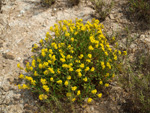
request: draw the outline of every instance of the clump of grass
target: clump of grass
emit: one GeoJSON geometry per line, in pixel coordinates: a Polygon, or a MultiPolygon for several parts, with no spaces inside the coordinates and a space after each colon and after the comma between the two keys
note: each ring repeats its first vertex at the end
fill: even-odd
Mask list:
{"type": "MultiPolygon", "coordinates": [[[[72,102],[70,103],[79,102],[83,102],[87,98],[87,102],[91,103],[93,99],[100,98],[102,97],[101,89],[108,87],[112,79],[115,75],[116,68],[118,57],[119,56],[128,54],[124,51],[122,52],[119,50],[110,48],[109,43],[105,37],[102,32],[103,26],[102,24],[99,24],[99,20],[93,19],[91,23],[88,21],[85,25],[82,23],[82,19],[76,19],[76,22],[74,23],[70,20],[66,20],[60,21],[52,27],[50,27],[50,32],[55,32],[55,38],[52,38],[51,33],[47,32],[45,40],[41,39],[39,43],[41,45],[34,44],[32,51],[36,53],[32,58],[33,59],[31,63],[28,62],[26,65],[25,71],[29,73],[30,76],[26,76],[20,73],[19,78],[25,80],[27,84],[19,85],[17,86],[21,89],[29,89],[34,92],[38,95],[40,101],[45,102],[49,102],[57,100],[62,100],[65,102],[72,102]]],[[[19,63],[18,66],[21,69],[23,69],[19,63]]]]}
{"type": "Polygon", "coordinates": [[[96,11],[96,15],[99,15],[96,17],[103,21],[105,20],[105,18],[109,15],[111,10],[112,10],[114,2],[112,0],[110,3],[106,3],[106,1],[102,0],[90,0],[93,5],[93,6],[96,11]]]}
{"type": "Polygon", "coordinates": [[[130,11],[139,17],[139,19],[144,19],[148,22],[150,22],[150,1],[148,0],[129,0],[130,7],[130,11]]]}

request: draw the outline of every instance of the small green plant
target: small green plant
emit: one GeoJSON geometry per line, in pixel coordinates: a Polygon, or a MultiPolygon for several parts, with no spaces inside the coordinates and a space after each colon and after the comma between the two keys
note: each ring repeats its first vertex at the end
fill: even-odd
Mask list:
{"type": "MultiPolygon", "coordinates": [[[[33,61],[30,64],[29,61],[26,65],[25,71],[29,73],[30,76],[26,76],[22,74],[18,77],[25,80],[27,84],[19,85],[17,86],[21,89],[29,89],[39,95],[39,100],[46,102],[53,101],[56,100],[54,99],[72,102],[81,102],[87,98],[88,98],[87,102],[90,103],[93,99],[97,98],[101,98],[102,94],[101,89],[109,86],[109,83],[115,75],[116,65],[117,60],[119,55],[127,55],[126,51],[122,52],[118,50],[110,48],[110,46],[102,32],[103,26],[102,24],[99,24],[99,20],[93,19],[91,23],[88,21],[85,25],[82,23],[82,19],[76,19],[76,22],[74,23],[70,20],[66,20],[60,21],[52,27],[50,27],[50,31],[55,33],[55,38],[51,38],[53,37],[47,31],[45,40],[41,39],[39,43],[41,45],[34,44],[32,51],[36,53],[36,55],[32,56],[33,61]]],[[[21,69],[23,69],[19,63],[18,66],[21,69]]]]}
{"type": "Polygon", "coordinates": [[[50,7],[53,3],[54,5],[55,0],[41,0],[41,2],[45,5],[49,5],[50,7]]]}
{"type": "Polygon", "coordinates": [[[111,3],[106,3],[106,1],[102,0],[89,0],[92,2],[93,6],[96,11],[96,15],[97,14],[99,15],[96,17],[100,18],[100,20],[104,21],[107,16],[109,15],[111,10],[112,10],[114,2],[112,0],[111,3]]]}
{"type": "Polygon", "coordinates": [[[130,6],[130,11],[134,13],[135,15],[139,16],[140,19],[144,19],[148,22],[150,22],[150,1],[148,0],[129,0],[130,6]]]}

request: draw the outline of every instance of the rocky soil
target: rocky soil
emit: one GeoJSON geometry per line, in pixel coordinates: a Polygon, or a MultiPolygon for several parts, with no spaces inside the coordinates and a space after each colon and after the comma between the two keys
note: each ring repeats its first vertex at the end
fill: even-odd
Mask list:
{"type": "MultiPolygon", "coordinates": [[[[23,66],[23,60],[28,58],[32,55],[31,48],[34,43],[38,43],[40,39],[45,38],[45,34],[49,29],[49,27],[54,25],[57,21],[67,19],[71,19],[75,20],[75,18],[82,18],[84,22],[92,19],[91,14],[94,14],[94,10],[90,7],[89,7],[88,3],[81,2],[78,6],[71,7],[67,2],[62,0],[58,1],[50,8],[41,6],[40,1],[38,0],[4,0],[2,8],[2,12],[0,15],[0,113],[32,113],[37,112],[38,108],[36,106],[36,100],[34,100],[31,93],[27,91],[20,91],[15,84],[18,78],[20,71],[17,67],[18,62],[23,66]]],[[[88,106],[84,108],[81,112],[86,113],[117,113],[121,112],[121,113],[125,112],[123,106],[126,102],[127,97],[128,95],[123,89],[119,87],[115,84],[110,86],[110,95],[106,99],[105,97],[100,101],[88,106]]],[[[138,25],[131,21],[127,18],[127,14],[124,12],[126,1],[115,0],[116,4],[110,15],[106,19],[103,23],[108,34],[110,35],[114,32],[120,32],[121,38],[122,48],[126,49],[125,43],[126,41],[126,34],[123,32],[126,25],[132,26],[135,31],[138,25]]],[[[135,50],[140,42],[145,43],[150,47],[150,30],[146,29],[150,26],[144,26],[145,29],[140,32],[135,32],[131,31],[131,33],[135,41],[131,45],[131,52],[132,54],[135,50]]],[[[131,60],[134,60],[133,56],[131,53],[131,60]]]]}

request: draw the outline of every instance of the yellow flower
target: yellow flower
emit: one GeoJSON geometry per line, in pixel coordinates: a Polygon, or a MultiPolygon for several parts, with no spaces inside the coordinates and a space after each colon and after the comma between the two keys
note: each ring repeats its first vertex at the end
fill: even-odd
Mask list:
{"type": "Polygon", "coordinates": [[[71,91],[74,91],[78,88],[75,86],[70,88],[73,90],[71,91]]]}
{"type": "Polygon", "coordinates": [[[86,77],[82,79],[84,80],[83,81],[87,82],[87,77],[86,77]]]}
{"type": "Polygon", "coordinates": [[[20,74],[19,78],[23,79],[24,77],[24,75],[22,74],[20,74]]]}
{"type": "Polygon", "coordinates": [[[106,73],[105,77],[109,77],[109,73],[106,73]]]}
{"type": "Polygon", "coordinates": [[[63,58],[60,58],[61,63],[62,62],[63,62],[67,61],[63,58]]]}
{"type": "Polygon", "coordinates": [[[53,69],[54,68],[49,67],[48,69],[53,75],[55,73],[53,69]]]}
{"type": "Polygon", "coordinates": [[[101,81],[99,81],[99,84],[102,85],[104,83],[101,81]]]}
{"type": "Polygon", "coordinates": [[[54,30],[52,26],[50,27],[50,31],[54,32],[52,31],[54,30]]]}
{"type": "Polygon", "coordinates": [[[88,54],[88,57],[91,58],[92,58],[92,54],[88,54]]]}
{"type": "Polygon", "coordinates": [[[65,81],[64,85],[67,86],[68,86],[68,81],[65,81]]]}
{"type": "Polygon", "coordinates": [[[82,63],[80,66],[80,68],[84,68],[84,64],[82,63]]]}
{"type": "Polygon", "coordinates": [[[79,32],[75,32],[74,35],[77,35],[78,33],[79,32]]]}
{"type": "Polygon", "coordinates": [[[105,83],[105,87],[108,87],[110,85],[107,83],[105,83]]]}
{"type": "Polygon", "coordinates": [[[111,69],[111,66],[109,62],[107,62],[106,66],[110,69],[111,69]]]}
{"type": "Polygon", "coordinates": [[[81,69],[77,69],[76,71],[77,73],[81,72],[81,69]]]}
{"type": "Polygon", "coordinates": [[[101,62],[102,69],[106,68],[105,67],[105,66],[104,62],[101,62]]]}
{"type": "Polygon", "coordinates": [[[80,63],[80,60],[75,60],[76,63],[80,63]]]}
{"type": "Polygon", "coordinates": [[[29,89],[29,87],[25,84],[23,84],[22,88],[25,89],[29,89]]]}
{"type": "Polygon", "coordinates": [[[86,61],[90,63],[92,61],[90,59],[86,59],[86,61]]]}
{"type": "Polygon", "coordinates": [[[51,82],[54,82],[54,80],[52,76],[50,79],[51,82]]]}
{"type": "Polygon", "coordinates": [[[71,97],[71,93],[67,93],[66,95],[67,97],[71,97]]]}
{"type": "Polygon", "coordinates": [[[49,92],[49,87],[47,85],[43,85],[43,89],[47,92],[49,92]]]}
{"type": "Polygon", "coordinates": [[[68,75],[67,80],[70,80],[71,78],[71,76],[69,76],[68,75]]]}
{"type": "Polygon", "coordinates": [[[97,44],[96,43],[95,48],[98,48],[99,46],[99,44],[97,44]]]}
{"type": "Polygon", "coordinates": [[[47,83],[46,79],[41,78],[40,80],[43,85],[47,84],[47,83]]]}
{"type": "Polygon", "coordinates": [[[63,45],[64,47],[65,43],[60,43],[62,47],[63,45]]]}
{"type": "Polygon", "coordinates": [[[82,54],[81,53],[79,57],[78,55],[79,59],[82,59],[84,55],[82,54]]]}
{"type": "Polygon", "coordinates": [[[44,94],[40,94],[42,95],[39,95],[39,99],[42,100],[49,98],[48,97],[48,96],[44,94]]]}
{"type": "Polygon", "coordinates": [[[123,55],[127,55],[127,51],[123,51],[123,55]]]}
{"type": "Polygon", "coordinates": [[[42,64],[39,64],[39,68],[42,69],[43,65],[42,67],[42,64]]]}
{"type": "Polygon", "coordinates": [[[89,71],[89,69],[91,68],[87,67],[86,66],[85,71],[89,71]]]}
{"type": "Polygon", "coordinates": [[[25,79],[29,81],[32,81],[34,79],[32,77],[26,76],[25,75],[25,79]]]}
{"type": "Polygon", "coordinates": [[[54,49],[57,49],[58,48],[56,43],[54,46],[54,49]]]}
{"type": "Polygon", "coordinates": [[[38,76],[38,75],[37,71],[34,71],[34,76],[38,76]]]}
{"type": "Polygon", "coordinates": [[[66,37],[69,37],[70,35],[67,31],[65,34],[66,37]]]}
{"type": "Polygon", "coordinates": [[[70,70],[72,73],[73,69],[74,68],[69,68],[69,72],[70,70]]]}
{"type": "Polygon", "coordinates": [[[48,70],[45,70],[44,73],[44,75],[48,75],[48,70]]]}
{"type": "Polygon", "coordinates": [[[39,58],[37,58],[37,62],[41,62],[41,59],[39,58]]]}
{"type": "Polygon", "coordinates": [[[112,37],[112,41],[115,41],[115,37],[112,37]]]}
{"type": "Polygon", "coordinates": [[[61,57],[65,59],[65,57],[61,52],[60,55],[63,56],[61,57]]]}
{"type": "Polygon", "coordinates": [[[42,52],[41,54],[44,58],[46,56],[45,52],[42,52]]]}
{"type": "Polygon", "coordinates": [[[31,80],[31,84],[36,85],[36,81],[35,80],[31,80]]]}
{"type": "Polygon", "coordinates": [[[78,75],[79,78],[83,75],[79,72],[78,75]]]}
{"type": "Polygon", "coordinates": [[[62,64],[62,67],[67,68],[68,68],[68,65],[66,64],[62,64]]]}
{"type": "Polygon", "coordinates": [[[113,74],[112,76],[114,79],[115,74],[113,74]]]}
{"type": "Polygon", "coordinates": [[[32,66],[35,67],[35,60],[32,60],[32,66]]]}
{"type": "Polygon", "coordinates": [[[54,61],[56,60],[56,56],[54,54],[52,57],[53,62],[54,61]]]}
{"type": "Polygon", "coordinates": [[[49,62],[47,63],[52,64],[52,61],[50,60],[47,61],[49,62]]]}
{"type": "Polygon", "coordinates": [[[94,48],[90,45],[88,49],[90,50],[94,50],[94,48]]]}
{"type": "Polygon", "coordinates": [[[81,94],[80,90],[77,91],[77,96],[81,94]]]}
{"type": "Polygon", "coordinates": [[[71,39],[72,43],[74,40],[73,36],[71,39]]]}
{"type": "Polygon", "coordinates": [[[48,62],[44,62],[43,65],[45,67],[49,66],[48,65],[48,62]]]}
{"type": "Polygon", "coordinates": [[[21,89],[22,89],[22,87],[19,83],[18,85],[18,88],[21,89]]]}
{"type": "Polygon", "coordinates": [[[39,43],[42,44],[43,44],[43,39],[41,39],[39,43]]]}
{"type": "Polygon", "coordinates": [[[58,84],[62,84],[62,80],[58,80],[57,82],[58,84]]]}
{"type": "Polygon", "coordinates": [[[105,55],[108,56],[108,54],[105,50],[105,55]]]}
{"type": "Polygon", "coordinates": [[[92,73],[95,69],[93,66],[91,69],[92,73]]]}
{"type": "Polygon", "coordinates": [[[97,94],[98,97],[101,98],[102,97],[102,93],[97,94]]]}
{"type": "Polygon", "coordinates": [[[58,75],[59,74],[61,73],[59,67],[57,70],[58,75]]]}
{"type": "Polygon", "coordinates": [[[114,55],[114,60],[117,60],[117,55],[114,55]]]}
{"type": "Polygon", "coordinates": [[[92,90],[91,92],[92,94],[96,94],[97,92],[96,88],[95,90],[92,90]]]}
{"type": "Polygon", "coordinates": [[[77,99],[75,98],[73,98],[72,101],[73,102],[77,99]]]}
{"type": "Polygon", "coordinates": [[[29,66],[29,70],[32,71],[33,69],[32,65],[30,68],[29,66]]]}
{"type": "Polygon", "coordinates": [[[49,49],[49,53],[52,54],[53,54],[53,53],[52,49],[49,49]]]}
{"type": "Polygon", "coordinates": [[[72,50],[69,52],[74,53],[74,51],[72,50]]]}
{"type": "Polygon", "coordinates": [[[92,102],[92,98],[88,98],[87,102],[90,103],[92,102]]]}
{"type": "Polygon", "coordinates": [[[119,49],[118,54],[121,55],[121,51],[119,49]]]}
{"type": "Polygon", "coordinates": [[[17,66],[18,68],[23,69],[20,65],[20,63],[18,63],[17,66]]]}

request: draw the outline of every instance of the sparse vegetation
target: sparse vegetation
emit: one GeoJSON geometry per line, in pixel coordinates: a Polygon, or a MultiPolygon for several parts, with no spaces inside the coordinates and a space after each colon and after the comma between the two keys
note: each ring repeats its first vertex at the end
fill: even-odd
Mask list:
{"type": "MultiPolygon", "coordinates": [[[[118,81],[119,82],[121,87],[122,87],[130,94],[130,98],[128,98],[127,103],[129,105],[126,105],[125,110],[127,110],[127,112],[130,112],[149,113],[150,109],[149,107],[150,105],[150,66],[149,61],[150,63],[150,53],[148,45],[142,42],[140,42],[139,44],[138,42],[138,47],[134,53],[134,56],[131,63],[130,59],[131,60],[129,57],[131,52],[127,52],[130,53],[125,57],[122,59],[119,60],[124,61],[124,63],[119,65],[117,77],[116,75],[116,81],[118,81]]],[[[130,50],[130,48],[131,44],[135,43],[133,39],[134,38],[130,36],[131,34],[130,30],[127,27],[126,30],[126,42],[123,43],[126,45],[126,50],[130,50]]],[[[118,41],[122,39],[121,34],[122,33],[117,33],[116,37],[118,41]]],[[[115,43],[110,43],[113,44],[115,47],[115,43]]],[[[118,47],[121,49],[119,46],[118,47]]]]}
{"type": "Polygon", "coordinates": [[[68,0],[70,3],[71,4],[74,6],[74,5],[78,5],[80,1],[81,0],[68,0]]]}
{"type": "Polygon", "coordinates": [[[150,0],[129,0],[130,7],[130,11],[133,13],[135,14],[133,15],[137,15],[140,20],[143,19],[144,19],[148,22],[150,22],[150,0]]]}
{"type": "Polygon", "coordinates": [[[50,6],[55,3],[55,0],[41,0],[41,2],[42,4],[50,6]]]}
{"type": "Polygon", "coordinates": [[[107,16],[109,15],[111,10],[112,10],[114,3],[113,1],[107,3],[107,1],[103,0],[89,0],[92,2],[93,8],[97,11],[95,12],[96,14],[94,15],[102,21],[104,21],[107,16]]]}

